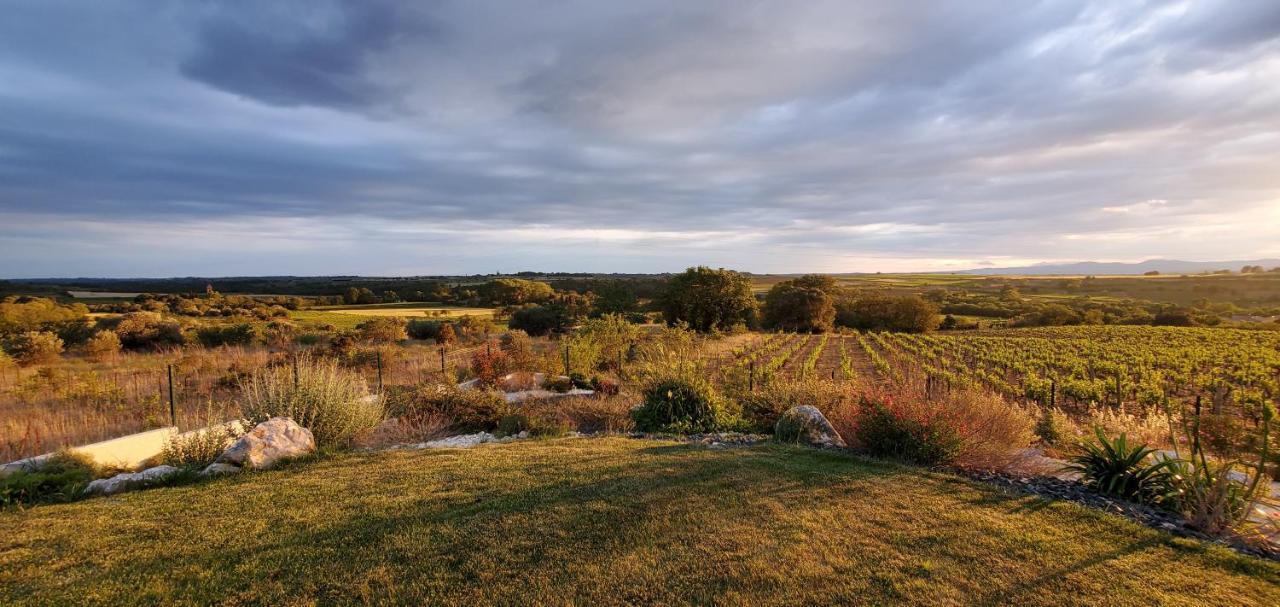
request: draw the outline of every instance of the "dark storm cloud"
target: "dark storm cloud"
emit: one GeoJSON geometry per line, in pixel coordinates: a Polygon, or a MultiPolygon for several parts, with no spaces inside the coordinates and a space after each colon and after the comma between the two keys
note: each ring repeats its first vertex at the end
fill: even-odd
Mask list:
{"type": "Polygon", "coordinates": [[[1280,151],[1280,7],[1274,2],[730,2],[363,2],[349,1],[277,3],[13,3],[0,23],[0,246],[36,274],[194,273],[218,260],[250,266],[268,252],[287,266],[262,271],[337,271],[389,272],[388,257],[409,259],[399,270],[465,271],[536,266],[654,269],[704,262],[759,269],[882,269],[946,267],[1009,259],[1259,256],[1276,252],[1280,183],[1273,160],[1280,151]],[[182,258],[165,239],[135,237],[159,226],[212,248],[182,258]],[[231,238],[241,246],[225,253],[212,247],[231,238]]]}
{"type": "Polygon", "coordinates": [[[197,47],[178,67],[184,76],[227,91],[247,96],[269,104],[350,107],[368,106],[389,93],[370,77],[367,63],[370,58],[387,50],[397,32],[397,17],[391,7],[380,3],[349,0],[317,11],[315,15],[304,17],[311,3],[284,5],[264,2],[262,12],[244,10],[243,6],[231,7],[197,25],[195,35],[197,47]]]}

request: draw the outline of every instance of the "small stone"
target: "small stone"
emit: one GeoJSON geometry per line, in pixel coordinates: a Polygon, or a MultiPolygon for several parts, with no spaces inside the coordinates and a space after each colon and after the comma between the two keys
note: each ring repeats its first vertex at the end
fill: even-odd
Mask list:
{"type": "Polygon", "coordinates": [[[205,477],[232,474],[241,472],[241,468],[231,464],[219,462],[215,462],[204,468],[198,475],[205,477]]]}

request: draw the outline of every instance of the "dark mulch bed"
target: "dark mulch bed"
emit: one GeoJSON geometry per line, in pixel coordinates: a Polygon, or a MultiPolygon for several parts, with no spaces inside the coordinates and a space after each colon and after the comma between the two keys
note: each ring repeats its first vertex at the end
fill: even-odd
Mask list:
{"type": "Polygon", "coordinates": [[[1261,546],[1230,537],[1215,537],[1190,528],[1182,517],[1166,511],[1100,494],[1088,488],[1082,482],[1045,476],[1024,476],[995,472],[963,472],[966,476],[1022,493],[1075,502],[1088,507],[1123,516],[1149,527],[1165,530],[1177,536],[1192,538],[1225,546],[1245,554],[1280,561],[1280,549],[1273,545],[1261,546]]]}

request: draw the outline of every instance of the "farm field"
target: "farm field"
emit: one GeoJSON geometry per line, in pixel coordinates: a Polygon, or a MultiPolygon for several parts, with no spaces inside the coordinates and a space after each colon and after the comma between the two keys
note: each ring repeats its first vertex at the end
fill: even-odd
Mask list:
{"type": "Polygon", "coordinates": [[[476,316],[491,317],[496,310],[489,308],[477,308],[417,303],[399,303],[397,304],[376,304],[353,306],[317,307],[302,310],[290,311],[289,316],[296,322],[315,325],[332,325],[339,329],[350,329],[371,317],[390,317],[439,319],[456,318],[467,316],[476,316]]]}
{"type": "Polygon", "coordinates": [[[1053,397],[1057,403],[1157,406],[1166,398],[1185,398],[1200,395],[1219,405],[1228,400],[1244,406],[1257,405],[1280,392],[1280,332],[1162,327],[1112,327],[1032,328],[926,334],[880,333],[823,336],[770,334],[739,347],[732,362],[721,366],[728,373],[754,366],[758,378],[811,376],[871,380],[886,380],[908,368],[956,387],[974,386],[990,388],[1014,398],[1027,398],[1046,404],[1053,397]]]}
{"type": "MultiPolygon", "coordinates": [[[[1123,276],[1039,276],[1023,275],[995,276],[952,274],[847,274],[833,276],[842,287],[861,289],[881,289],[897,293],[916,293],[939,289],[994,294],[1006,286],[1017,288],[1027,297],[1047,300],[1086,297],[1094,301],[1111,301],[1134,300],[1186,305],[1202,300],[1213,302],[1230,302],[1242,305],[1280,306],[1280,273],[1262,273],[1258,274],[1123,276]]],[[[752,280],[754,290],[758,293],[765,293],[772,285],[792,277],[781,275],[755,275],[752,280]]]]}
{"type": "Polygon", "coordinates": [[[666,441],[573,438],[480,446],[473,449],[346,453],[270,471],[104,499],[0,513],[0,603],[7,605],[92,604],[511,604],[531,599],[557,604],[764,604],[1273,605],[1280,601],[1280,565],[1170,535],[1068,503],[1016,495],[954,476],[836,453],[772,445],[720,450],[666,441]]]}

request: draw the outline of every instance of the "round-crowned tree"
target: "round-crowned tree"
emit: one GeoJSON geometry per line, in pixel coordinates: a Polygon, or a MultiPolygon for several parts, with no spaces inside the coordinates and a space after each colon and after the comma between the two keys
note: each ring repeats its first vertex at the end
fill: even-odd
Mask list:
{"type": "Polygon", "coordinates": [[[774,285],[766,296],[764,308],[764,325],[771,329],[801,332],[825,332],[833,329],[836,316],[835,299],[832,292],[836,290],[835,282],[830,277],[811,275],[792,280],[783,281],[774,285]]]}
{"type": "Polygon", "coordinates": [[[727,330],[739,325],[750,326],[756,324],[758,305],[752,290],[750,278],[743,274],[725,269],[716,269],[700,266],[671,277],[660,299],[665,320],[670,325],[685,323],[691,328],[700,332],[709,332],[715,330],[727,330]]]}

